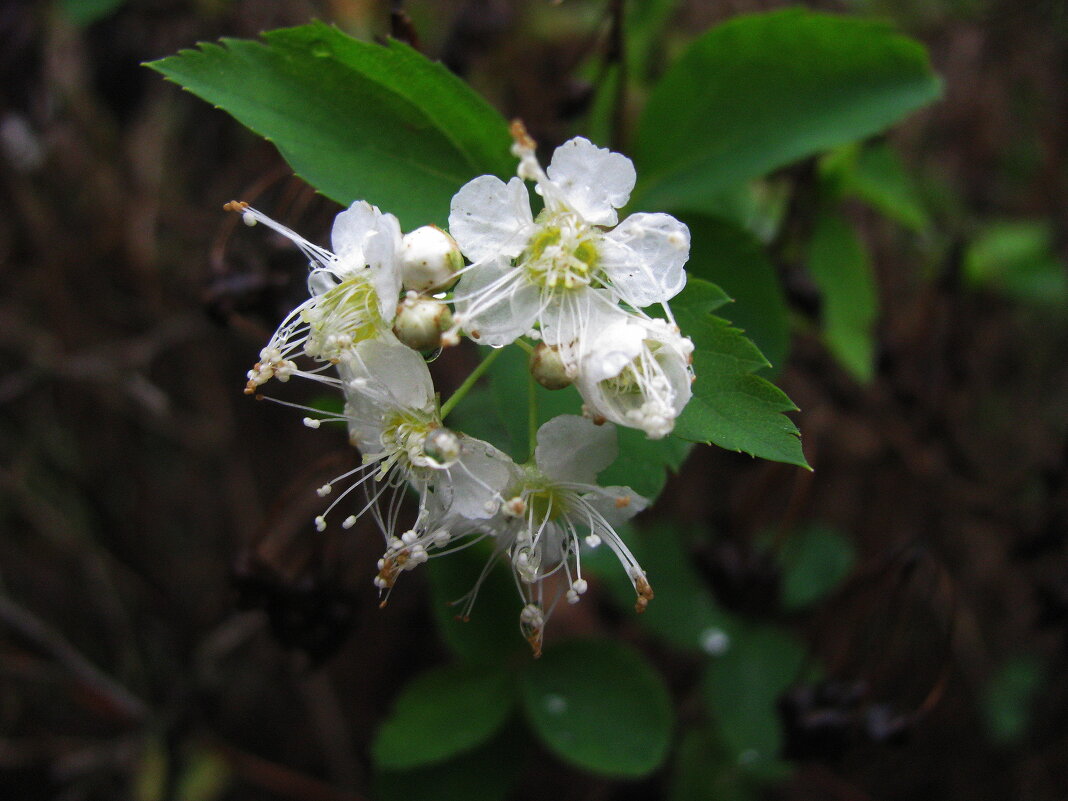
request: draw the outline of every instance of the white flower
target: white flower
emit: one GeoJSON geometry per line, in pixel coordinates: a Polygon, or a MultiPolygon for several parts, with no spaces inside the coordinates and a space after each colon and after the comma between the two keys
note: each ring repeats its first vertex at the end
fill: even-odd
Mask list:
{"type": "Polygon", "coordinates": [[[537,656],[540,652],[544,624],[562,593],[569,603],[576,603],[588,587],[581,570],[580,548],[583,540],[592,548],[603,542],[617,555],[637,593],[636,610],[642,612],[654,595],[642,569],[614,528],[646,508],[647,501],[627,487],[598,487],[597,474],[610,465],[617,455],[616,434],[612,426],[598,426],[583,417],[563,415],[544,423],[538,431],[534,463],[520,467],[506,493],[496,533],[498,553],[507,554],[525,604],[520,617],[521,629],[537,656]]]}
{"type": "Polygon", "coordinates": [[[626,204],[636,178],[631,160],[578,137],[558,147],[547,170],[542,170],[534,155],[534,144],[518,124],[512,131],[517,143],[513,150],[520,159],[518,176],[506,184],[494,176],[480,176],[462,187],[451,203],[450,232],[471,262],[456,289],[456,323],[481,343],[498,346],[507,344],[537,325],[562,331],[582,322],[577,319],[583,295],[600,286],[610,291],[599,296],[608,306],[622,301],[635,309],[666,302],[684,287],[686,276],[683,268],[689,253],[688,228],[668,214],[633,214],[617,226],[617,209],[626,204]],[[524,179],[533,180],[545,206],[535,219],[524,179]]]}
{"type": "Polygon", "coordinates": [[[333,382],[320,375],[326,365],[307,371],[299,370],[293,358],[302,353],[322,363],[334,363],[349,349],[359,342],[376,337],[392,338],[391,322],[395,313],[401,282],[399,261],[402,238],[397,218],[363,201],[357,201],[347,210],[336,216],[332,231],[332,252],[313,244],[246,204],[235,202],[227,204],[228,209],[240,212],[248,224],[261,222],[294,242],[308,258],[312,269],[307,281],[311,297],[287,316],[260,355],[260,360],[248,374],[247,394],[275,376],[284,381],[294,374],[333,382]]]}
{"type": "Polygon", "coordinates": [[[597,421],[605,420],[644,431],[649,438],[658,439],[670,434],[678,416],[692,395],[693,372],[690,365],[693,348],[691,340],[681,335],[675,325],[666,321],[616,310],[611,313],[602,313],[591,328],[595,333],[582,341],[576,384],[584,400],[586,413],[597,421]]]}

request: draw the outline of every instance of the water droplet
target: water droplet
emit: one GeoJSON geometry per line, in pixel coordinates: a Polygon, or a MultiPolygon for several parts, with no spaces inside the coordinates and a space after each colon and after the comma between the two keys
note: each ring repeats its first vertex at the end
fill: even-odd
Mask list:
{"type": "Polygon", "coordinates": [[[702,631],[700,636],[699,643],[701,649],[711,656],[720,656],[728,650],[731,644],[729,635],[724,631],[717,627],[709,627],[702,631]]]}
{"type": "Polygon", "coordinates": [[[546,710],[549,714],[556,715],[562,715],[567,711],[568,703],[566,699],[561,695],[554,694],[545,696],[544,702],[546,710]]]}
{"type": "Polygon", "coordinates": [[[310,46],[310,51],[313,56],[321,58],[326,58],[332,56],[332,50],[327,43],[320,41],[315,41],[310,46]]]}

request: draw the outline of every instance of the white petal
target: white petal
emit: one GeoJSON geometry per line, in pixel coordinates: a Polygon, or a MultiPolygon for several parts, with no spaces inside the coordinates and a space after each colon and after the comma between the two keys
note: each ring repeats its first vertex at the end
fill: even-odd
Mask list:
{"type": "Polygon", "coordinates": [[[639,325],[633,324],[624,318],[616,320],[602,330],[585,351],[582,363],[583,374],[589,381],[599,382],[619,375],[627,365],[640,355],[645,334],[643,328],[639,325]]]}
{"type": "Polygon", "coordinates": [[[488,443],[471,437],[462,437],[463,449],[459,462],[448,470],[449,485],[446,491],[451,495],[448,510],[449,514],[470,520],[491,518],[496,512],[498,503],[504,490],[511,481],[516,467],[510,457],[488,443]]]}
{"type": "Polygon", "coordinates": [[[350,357],[339,365],[339,371],[346,382],[356,381],[358,388],[353,391],[379,407],[379,414],[393,410],[419,410],[426,411],[432,409],[434,400],[434,389],[429,370],[423,358],[416,352],[398,342],[379,339],[361,341],[353,350],[350,357]]]}
{"type": "Polygon", "coordinates": [[[376,228],[377,220],[381,213],[378,209],[365,201],[356,201],[346,210],[337,215],[334,222],[331,235],[332,247],[335,254],[344,264],[361,267],[366,263],[363,254],[363,247],[366,237],[376,228]]]}
{"type": "Polygon", "coordinates": [[[535,462],[539,470],[549,479],[560,482],[595,484],[597,475],[614,461],[618,453],[617,437],[614,427],[609,425],[598,426],[588,419],[573,415],[561,415],[550,420],[542,425],[537,432],[537,446],[535,450],[535,462]]]}
{"type": "Polygon", "coordinates": [[[668,301],[684,287],[686,280],[684,267],[689,255],[690,237],[688,228],[670,215],[661,213],[652,214],[639,213],[630,216],[604,237],[600,251],[601,265],[607,274],[611,285],[626,302],[637,308],[668,301]]]}
{"type": "Polygon", "coordinates": [[[508,258],[498,258],[471,266],[461,279],[455,290],[457,315],[463,318],[463,328],[479,343],[497,347],[509,344],[529,330],[537,318],[542,305],[540,290],[526,281],[521,272],[510,266],[508,258]]]}
{"type": "Polygon", "coordinates": [[[617,222],[617,209],[626,205],[636,180],[636,174],[631,160],[625,156],[594,145],[585,138],[575,137],[557,148],[547,171],[548,176],[570,208],[577,212],[590,224],[611,226],[617,222]]]}
{"type": "Polygon", "coordinates": [[[506,184],[495,176],[483,175],[465,184],[452,199],[449,220],[449,232],[459,245],[463,253],[470,261],[475,262],[502,255],[513,258],[523,251],[533,225],[528,193],[524,181],[514,177],[506,184]]]}
{"type": "Polygon", "coordinates": [[[583,500],[601,514],[609,525],[614,528],[621,526],[649,506],[649,501],[636,493],[628,487],[620,486],[599,488],[594,492],[583,495],[583,500]]]}
{"type": "Polygon", "coordinates": [[[377,220],[374,230],[367,236],[364,247],[364,257],[371,272],[371,278],[378,296],[380,312],[384,320],[391,321],[395,315],[401,284],[400,254],[403,240],[398,219],[391,214],[382,214],[377,220]]]}

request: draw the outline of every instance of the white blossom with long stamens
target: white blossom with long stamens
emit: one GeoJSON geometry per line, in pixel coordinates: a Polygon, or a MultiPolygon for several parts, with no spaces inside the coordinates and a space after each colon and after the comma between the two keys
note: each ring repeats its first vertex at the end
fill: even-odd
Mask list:
{"type": "Polygon", "coordinates": [[[637,177],[629,158],[598,147],[581,137],[570,140],[556,150],[547,171],[542,169],[534,154],[534,144],[519,124],[513,126],[514,152],[520,160],[516,177],[505,183],[494,176],[480,176],[464,186],[452,200],[449,231],[472,264],[465,269],[455,293],[454,325],[482,343],[501,347],[534,328],[562,330],[557,320],[580,306],[575,300],[594,289],[606,289],[600,296],[609,306],[621,301],[634,309],[665,303],[683,288],[690,241],[687,227],[668,214],[633,214],[617,225],[618,209],[626,204],[637,177]],[[544,208],[534,217],[524,180],[534,181],[536,192],[544,199],[544,208]]]}
{"type": "Polygon", "coordinates": [[[336,216],[332,231],[333,252],[315,245],[245,203],[227,203],[227,209],[239,212],[247,224],[262,223],[294,242],[310,261],[308,284],[311,297],[291,312],[279,326],[248,376],[246,392],[251,393],[273,377],[286,382],[293,374],[336,384],[335,378],[323,374],[328,364],[336,363],[345,352],[361,341],[373,338],[392,339],[391,322],[395,314],[401,279],[399,263],[402,241],[399,223],[393,215],[384,213],[365,201],[357,201],[347,210],[336,216]],[[295,357],[302,354],[323,364],[305,372],[296,365],[295,357]]]}

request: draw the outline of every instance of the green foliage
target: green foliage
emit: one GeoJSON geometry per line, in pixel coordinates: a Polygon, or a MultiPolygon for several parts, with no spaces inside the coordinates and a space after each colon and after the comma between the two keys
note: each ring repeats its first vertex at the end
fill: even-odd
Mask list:
{"type": "Polygon", "coordinates": [[[445,762],[404,771],[377,770],[375,778],[375,798],[379,801],[423,801],[428,798],[437,801],[504,801],[518,776],[524,743],[520,735],[510,727],[505,727],[504,731],[489,743],[445,762]]]}
{"type": "Polygon", "coordinates": [[[982,230],[965,254],[964,267],[966,279],[973,285],[998,291],[1011,298],[1038,305],[1062,306],[1068,298],[1068,280],[1063,263],[1054,255],[1052,229],[1046,221],[1014,221],[994,223],[982,230]]]}
{"type": "Polygon", "coordinates": [[[490,549],[482,546],[473,546],[442,559],[435,559],[425,566],[430,576],[432,606],[439,633],[452,651],[463,660],[495,662],[518,650],[527,650],[526,644],[520,636],[518,620],[520,603],[508,570],[491,559],[490,549]],[[479,592],[469,621],[462,618],[467,596],[477,585],[479,592]],[[479,578],[488,570],[483,580],[479,578]]]}
{"type": "MultiPolygon", "coordinates": [[[[717,653],[721,643],[728,642],[738,624],[732,615],[721,609],[695,570],[692,557],[685,546],[686,532],[674,525],[652,522],[647,525],[629,527],[621,533],[630,549],[649,577],[655,592],[655,598],[637,619],[642,627],[678,649],[695,653],[717,653]]],[[[584,557],[583,564],[586,569],[593,571],[609,585],[620,606],[628,610],[634,607],[634,590],[628,578],[608,548],[601,548],[584,557]]]]}
{"type": "Polygon", "coordinates": [[[255,132],[274,142],[294,170],[322,193],[344,205],[363,198],[396,214],[407,228],[446,220],[452,195],[473,176],[486,173],[506,175],[514,171],[514,161],[508,156],[509,138],[505,120],[464,82],[402,43],[391,40],[384,46],[362,42],[319,22],[265,33],[263,42],[225,38],[221,46],[202,42],[201,47],[150,63],[150,67],[227,112],[255,132]]]}
{"type": "Polygon", "coordinates": [[[702,727],[695,727],[686,731],[680,738],[673,767],[669,801],[755,801],[761,797],[757,782],[740,767],[737,761],[711,733],[702,727]]]}
{"type": "Polygon", "coordinates": [[[547,650],[542,658],[527,664],[521,676],[522,705],[533,731],[550,750],[562,759],[589,771],[615,777],[640,777],[656,769],[666,757],[673,728],[673,714],[669,695],[661,677],[637,652],[620,642],[604,640],[584,640],[571,642],[547,650]]]}
{"type": "Polygon", "coordinates": [[[773,460],[807,467],[796,426],[781,413],[797,409],[784,393],[769,382],[753,373],[769,364],[756,346],[727,321],[709,314],[728,302],[729,298],[716,286],[700,279],[690,279],[685,290],[671,302],[679,326],[693,339],[695,345],[694,364],[697,376],[693,397],[679,419],[675,431],[678,436],[773,460]]]}
{"type": "Polygon", "coordinates": [[[1011,744],[1026,736],[1032,716],[1034,703],[1042,686],[1044,675],[1043,666],[1037,658],[1029,654],[1016,654],[1007,659],[992,676],[984,689],[982,700],[982,710],[989,736],[994,741],[1001,744],[1011,744]]]}
{"type": "Polygon", "coordinates": [[[784,295],[775,269],[760,242],[747,232],[725,221],[696,214],[685,214],[680,217],[689,227],[691,234],[691,253],[687,268],[690,274],[720,286],[736,302],[730,309],[731,322],[746,333],[775,367],[781,367],[785,361],[789,347],[789,318],[784,295]]]}
{"type": "Polygon", "coordinates": [[[114,14],[127,0],[60,0],[59,7],[64,16],[73,24],[79,26],[87,26],[114,14]]]}
{"type": "Polygon", "coordinates": [[[510,678],[503,666],[468,665],[460,664],[436,668],[418,677],[407,685],[396,701],[392,712],[378,732],[372,748],[372,756],[378,766],[386,769],[401,770],[439,762],[471,750],[489,740],[503,726],[512,708],[510,678]]]}
{"type": "Polygon", "coordinates": [[[822,294],[822,327],[827,346],[840,363],[860,382],[870,382],[874,372],[874,326],[878,310],[878,301],[874,279],[866,250],[853,228],[836,210],[824,209],[819,213],[808,251],[808,268],[822,294]]]}
{"type": "Polygon", "coordinates": [[[794,532],[787,538],[778,556],[783,576],[781,600],[784,608],[790,611],[800,610],[817,602],[833,591],[852,569],[856,557],[855,550],[850,540],[835,530],[820,525],[813,525],[794,532]]]}
{"type": "Polygon", "coordinates": [[[941,84],[930,68],[924,47],[879,23],[794,9],[737,18],[717,27],[697,39],[669,69],[652,92],[639,124],[634,155],[640,181],[634,204],[642,208],[706,210],[706,202],[724,190],[802,158],[877,133],[940,95],[941,84]]]}
{"type": "Polygon", "coordinates": [[[746,766],[754,773],[779,772],[781,766],[777,761],[782,744],[781,725],[777,712],[777,702],[782,693],[800,678],[806,655],[804,647],[792,637],[777,629],[761,626],[748,626],[735,632],[725,653],[709,662],[702,683],[704,697],[709,711],[713,718],[717,735],[728,748],[736,763],[746,766]]]}
{"type": "Polygon", "coordinates": [[[842,196],[858,198],[905,227],[915,231],[923,231],[929,226],[930,221],[917,187],[896,152],[884,142],[865,146],[854,143],[840,148],[821,160],[820,167],[821,176],[842,196]]]}

